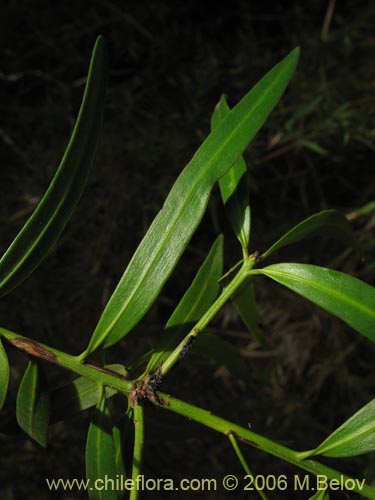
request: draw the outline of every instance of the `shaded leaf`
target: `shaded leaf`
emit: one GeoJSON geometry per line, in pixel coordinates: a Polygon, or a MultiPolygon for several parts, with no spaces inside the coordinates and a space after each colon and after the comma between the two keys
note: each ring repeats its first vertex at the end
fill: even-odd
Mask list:
{"type": "MultiPolygon", "coordinates": [[[[242,246],[247,249],[249,244],[250,237],[251,215],[250,207],[248,203],[249,195],[246,178],[247,167],[242,155],[232,166],[224,176],[219,179],[219,186],[222,199],[225,205],[230,222],[242,246]]],[[[215,109],[211,119],[211,128],[213,131],[225,117],[229,114],[230,110],[224,95],[222,95],[220,100],[215,109]]]]}
{"type": "Polygon", "coordinates": [[[344,273],[313,265],[290,263],[273,264],[264,268],[251,271],[252,274],[264,274],[333,314],[341,319],[353,328],[375,342],[375,288],[360,280],[344,273]]]}
{"type": "Polygon", "coordinates": [[[1,410],[5,401],[7,393],[9,380],[9,364],[6,352],[4,348],[0,338],[0,410],[1,410]]]}
{"type": "Polygon", "coordinates": [[[106,62],[106,52],[104,39],[100,36],[96,42],[92,56],[85,90],[79,114],[69,143],[62,160],[50,185],[34,212],[0,260],[0,296],[10,291],[23,281],[42,261],[56,242],[73,212],[81,196],[92,164],[101,125],[104,105],[106,62]]]}
{"type": "Polygon", "coordinates": [[[249,374],[245,363],[237,349],[229,342],[216,335],[209,333],[202,333],[197,336],[192,348],[192,353],[203,357],[211,361],[215,364],[224,366],[232,376],[246,380],[249,374]]]}
{"type": "Polygon", "coordinates": [[[223,271],[223,237],[221,234],[215,241],[211,248],[209,253],[197,273],[191,285],[184,295],[169,319],[161,336],[160,343],[148,364],[146,371],[147,373],[157,368],[169,355],[174,350],[189,331],[213,303],[219,291],[219,280],[223,271]]]}
{"type": "Polygon", "coordinates": [[[17,396],[16,407],[16,413],[18,424],[25,432],[42,446],[47,447],[47,442],[49,419],[49,395],[46,381],[44,373],[40,365],[32,359],[28,364],[20,385],[17,396]]]}
{"type": "Polygon", "coordinates": [[[101,317],[83,357],[89,354],[100,346],[108,347],[118,342],[135,326],[151,307],[182,254],[205,212],[210,192],[215,182],[224,175],[241,154],[263,124],[283,93],[295,69],[300,51],[297,48],[265,75],[258,83],[230,112],[207,138],[178,178],[168,196],[162,209],[156,217],[132,258],[126,270],[108,303],[101,317]]]}
{"type": "Polygon", "coordinates": [[[320,155],[325,156],[328,154],[327,150],[322,147],[317,143],[316,142],[304,139],[300,139],[298,142],[299,145],[303,146],[311,151],[320,155]]]}
{"type": "Polygon", "coordinates": [[[126,412],[113,427],[112,432],[115,452],[115,456],[116,470],[118,475],[128,479],[128,474],[126,468],[124,453],[124,445],[126,446],[128,451],[130,451],[130,447],[133,439],[133,424],[129,415],[126,412]]]}
{"type": "Polygon", "coordinates": [[[104,481],[106,477],[115,479],[116,475],[115,451],[112,432],[112,425],[110,415],[105,396],[105,391],[101,389],[101,395],[89,427],[86,446],[86,476],[90,483],[93,489],[88,489],[89,496],[90,500],[116,500],[120,497],[117,491],[113,491],[109,488],[99,490],[94,488],[94,483],[96,479],[100,479],[104,481]]]}
{"type": "Polygon", "coordinates": [[[337,429],[314,450],[308,455],[323,455],[331,457],[350,457],[375,451],[375,399],[363,407],[337,429]]]}
{"type": "Polygon", "coordinates": [[[232,298],[235,307],[244,323],[250,332],[261,345],[265,345],[264,333],[260,326],[259,316],[257,307],[254,287],[253,280],[249,278],[232,298]]]}
{"type": "Polygon", "coordinates": [[[324,210],[313,215],[303,220],[286,233],[269,248],[261,257],[263,259],[267,258],[272,253],[281,248],[318,234],[319,235],[339,237],[343,238],[348,245],[355,245],[354,236],[355,238],[354,231],[344,215],[335,210],[324,210]]]}
{"type": "MultiPolygon", "coordinates": [[[[96,405],[100,397],[100,388],[97,383],[85,377],[81,376],[66,384],[52,391],[50,395],[51,401],[51,422],[56,422],[67,418],[96,405]]],[[[104,365],[106,369],[113,371],[126,377],[127,373],[123,365],[117,364],[104,365]]],[[[110,387],[105,387],[106,398],[108,399],[118,392],[110,387]]]]}

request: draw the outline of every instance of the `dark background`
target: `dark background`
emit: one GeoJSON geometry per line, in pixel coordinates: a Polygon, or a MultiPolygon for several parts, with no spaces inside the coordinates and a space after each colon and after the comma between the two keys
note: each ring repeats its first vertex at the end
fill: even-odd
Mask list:
{"type": "MultiPolygon", "coordinates": [[[[81,202],[53,252],[21,286],[0,301],[1,325],[75,354],[82,352],[118,279],[181,169],[208,133],[210,116],[222,92],[227,94],[230,105],[235,104],[261,76],[298,44],[302,47],[298,69],[284,97],[246,153],[253,218],[252,250],[263,250],[293,224],[319,210],[335,207],[348,215],[364,248],[361,256],[334,242],[317,238],[281,252],[274,258],[318,264],[347,272],[374,284],[374,212],[365,208],[375,197],[373,160],[374,104],[374,4],[364,1],[317,1],[147,2],[96,1],[88,2],[21,1],[1,3],[0,130],[0,181],[2,201],[0,207],[0,250],[4,252],[42,196],[61,158],[73,126],[82,95],[91,50],[98,34],[103,34],[109,41],[110,67],[104,126],[95,164],[81,202]],[[324,28],[328,4],[334,8],[332,22],[324,28]]],[[[186,360],[165,383],[164,390],[228,418],[297,449],[310,449],[373,396],[375,351],[372,344],[338,320],[277,285],[261,279],[256,283],[260,312],[270,347],[261,350],[228,304],[210,328],[237,346],[249,367],[248,381],[238,380],[219,367],[194,356],[186,360]]],[[[0,491],[9,498],[84,498],[83,493],[48,493],[44,477],[84,477],[84,448],[90,412],[51,427],[49,450],[44,451],[16,429],[14,415],[16,391],[26,363],[24,355],[8,349],[12,370],[11,388],[2,416],[0,440],[0,491]]],[[[176,418],[168,421],[163,411],[149,408],[144,475],[148,477],[222,477],[229,472],[241,476],[242,471],[227,440],[176,418]]],[[[240,250],[226,220],[216,188],[204,219],[175,272],[146,318],[111,354],[109,361],[129,363],[139,354],[155,346],[161,330],[219,232],[226,234],[225,259],[227,269],[239,258],[240,250]]],[[[298,471],[247,446],[243,450],[255,474],[293,474],[298,471]]],[[[328,463],[359,477],[374,477],[374,457],[368,456],[328,463]]],[[[69,374],[49,368],[49,382],[52,388],[69,379],[69,374]]],[[[229,493],[192,493],[185,498],[233,498],[229,493]]],[[[301,492],[287,491],[271,498],[308,498],[301,492]]],[[[356,498],[339,492],[331,498],[356,498]]],[[[144,498],[164,498],[154,492],[144,498]]]]}

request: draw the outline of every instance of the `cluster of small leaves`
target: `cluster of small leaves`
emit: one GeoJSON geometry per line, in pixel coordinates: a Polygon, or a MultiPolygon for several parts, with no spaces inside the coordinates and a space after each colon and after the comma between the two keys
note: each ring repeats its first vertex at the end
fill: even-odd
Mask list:
{"type": "MultiPolygon", "coordinates": [[[[39,360],[31,359],[20,385],[17,398],[17,419],[20,427],[42,446],[47,446],[49,422],[57,421],[73,411],[80,411],[95,406],[87,437],[86,456],[87,478],[92,479],[119,474],[135,477],[141,473],[144,432],[142,398],[154,399],[155,404],[164,405],[157,395],[158,369],[165,374],[191,349],[197,354],[224,365],[236,377],[246,377],[246,365],[233,345],[204,330],[226,301],[231,300],[250,331],[261,344],[266,340],[259,326],[254,277],[266,276],[335,315],[375,343],[375,289],[364,282],[340,272],[309,264],[281,263],[260,267],[269,256],[281,248],[316,235],[338,236],[347,244],[356,247],[352,229],[345,217],[335,210],[326,210],[310,216],[291,229],[262,254],[249,254],[251,230],[251,213],[246,182],[247,167],[242,154],[280,99],[296,67],[299,51],[295,49],[260,80],[232,110],[222,96],[212,116],[211,132],[175,182],[163,206],[138,247],[107,304],[86,349],[76,360],[82,364],[94,351],[107,349],[122,340],[143,318],[157,298],[203,217],[212,188],[218,181],[223,202],[233,229],[242,247],[243,259],[223,276],[223,235],[218,236],[191,285],[166,323],[158,347],[138,361],[139,365],[146,364],[143,376],[134,381],[134,388],[122,420],[113,425],[108,400],[117,390],[81,377],[59,389],[50,392],[39,360]],[[128,429],[132,418],[134,423],[133,464],[131,471],[125,469],[122,451],[124,428],[128,429]],[[224,279],[230,282],[221,288],[220,284],[224,279]]],[[[61,234],[80,198],[92,165],[103,116],[106,73],[106,50],[104,41],[100,36],[94,48],[83,99],[75,127],[64,157],[47,191],[35,211],[0,261],[0,294],[4,295],[19,285],[42,262],[61,234]]],[[[299,453],[300,462],[312,456],[345,457],[375,451],[374,400],[361,409],[313,450],[299,453]]],[[[0,341],[0,409],[5,401],[9,378],[9,367],[5,349],[0,341]]],[[[110,491],[89,491],[91,499],[118,499],[119,493],[110,491]]],[[[103,367],[131,381],[131,373],[120,365],[103,367]]],[[[232,444],[245,469],[250,471],[232,435],[232,444]]],[[[327,500],[329,496],[327,491],[319,491],[311,499],[327,500]]],[[[210,415],[201,421],[210,427],[210,415]]],[[[131,499],[137,498],[137,492],[131,492],[131,499]]],[[[264,492],[258,491],[261,498],[267,498],[264,492]]],[[[7,340],[5,330],[1,334],[7,340]]]]}

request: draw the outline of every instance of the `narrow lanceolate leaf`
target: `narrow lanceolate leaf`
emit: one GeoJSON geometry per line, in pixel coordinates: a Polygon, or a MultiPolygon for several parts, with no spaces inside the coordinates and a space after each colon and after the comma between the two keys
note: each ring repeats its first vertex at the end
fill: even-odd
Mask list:
{"type": "Polygon", "coordinates": [[[36,361],[31,360],[27,367],[18,391],[16,405],[16,413],[18,424],[25,432],[42,446],[46,448],[49,420],[49,395],[45,376],[41,367],[36,361]]]}
{"type": "Polygon", "coordinates": [[[343,239],[348,245],[355,245],[354,232],[351,226],[344,215],[335,210],[325,210],[311,216],[302,221],[286,233],[269,248],[260,258],[264,259],[277,250],[288,245],[298,242],[302,240],[316,235],[323,236],[331,236],[343,239]]]}
{"type": "Polygon", "coordinates": [[[264,337],[264,333],[260,326],[260,323],[253,282],[252,278],[248,278],[232,299],[235,307],[244,323],[250,332],[260,344],[264,345],[265,341],[264,337]]]}
{"type": "Polygon", "coordinates": [[[90,480],[90,486],[88,490],[90,500],[117,500],[119,496],[118,492],[109,488],[95,489],[94,485],[97,479],[102,480],[104,485],[105,477],[115,479],[117,473],[116,469],[115,452],[112,431],[112,425],[109,410],[106,402],[105,391],[102,389],[100,399],[95,411],[89,427],[86,446],[86,475],[88,480],[90,480]]]}
{"type": "Polygon", "coordinates": [[[176,181],[166,200],[162,209],[156,217],[132,258],[125,272],[107,305],[92,337],[84,356],[101,346],[107,347],[118,342],[138,323],[154,302],[165,282],[168,278],[198,225],[206,208],[210,192],[215,182],[224,175],[243,152],[265,121],[284,91],[296,67],[299,53],[298,47],[263,77],[258,83],[229,113],[206,139],[176,181]]]}
{"type": "Polygon", "coordinates": [[[368,453],[375,451],[375,399],[363,407],[337,429],[313,451],[309,456],[314,455],[323,455],[331,457],[348,457],[368,453]]]}
{"type": "Polygon", "coordinates": [[[104,39],[99,37],[94,48],[83,99],[74,130],[60,165],[48,189],[34,212],[3,256],[0,261],[0,296],[13,289],[27,277],[39,264],[46,256],[51,248],[55,244],[74,210],[82,194],[93,160],[101,124],[104,105],[106,62],[106,52],[104,39]]]}
{"type": "Polygon", "coordinates": [[[251,271],[253,273],[266,275],[276,281],[325,309],[338,317],[356,330],[375,342],[375,288],[358,279],[343,273],[329,269],[312,265],[291,263],[282,263],[251,271]]]}
{"type": "Polygon", "coordinates": [[[7,355],[0,339],[0,411],[2,408],[7,394],[9,379],[9,365],[7,355]]]}
{"type": "MultiPolygon", "coordinates": [[[[249,203],[248,204],[249,195],[246,178],[247,167],[242,155],[232,166],[226,174],[218,180],[222,199],[225,205],[229,219],[237,237],[243,248],[247,249],[249,244],[250,236],[251,215],[249,203]]],[[[229,113],[230,109],[223,94],[215,109],[211,119],[211,128],[213,131],[229,113]]]]}
{"type": "Polygon", "coordinates": [[[245,363],[237,349],[229,342],[216,335],[209,333],[202,333],[197,336],[192,348],[192,353],[203,357],[209,360],[216,365],[221,365],[225,367],[232,376],[246,380],[249,374],[245,363]]]}
{"type": "MultiPolygon", "coordinates": [[[[100,397],[100,388],[97,383],[85,377],[81,376],[66,384],[52,391],[50,395],[51,403],[51,422],[56,422],[70,417],[80,412],[97,405],[100,397]]],[[[105,365],[105,368],[126,377],[127,373],[123,365],[117,364],[105,365]]],[[[118,392],[110,387],[105,387],[106,396],[107,400],[118,392]]]]}
{"type": "Polygon", "coordinates": [[[174,350],[189,331],[213,303],[219,291],[219,280],[223,271],[223,238],[221,234],[213,244],[211,250],[198,271],[191,285],[182,298],[167,323],[158,346],[147,366],[147,373],[157,368],[169,355],[174,350]]]}
{"type": "Polygon", "coordinates": [[[327,490],[326,489],[322,489],[309,498],[309,500],[329,500],[329,494],[327,490]]]}

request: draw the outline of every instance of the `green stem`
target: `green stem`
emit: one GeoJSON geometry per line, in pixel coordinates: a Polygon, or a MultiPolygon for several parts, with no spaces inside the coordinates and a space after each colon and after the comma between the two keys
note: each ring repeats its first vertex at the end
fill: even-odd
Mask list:
{"type": "MultiPolygon", "coordinates": [[[[234,434],[231,431],[228,435],[229,439],[230,440],[236,454],[242,466],[245,471],[250,477],[254,478],[254,474],[253,474],[242,453],[239,447],[236,439],[234,434]]],[[[266,495],[262,490],[258,490],[254,484],[256,490],[261,498],[264,500],[268,500],[267,496],[266,495]]]]}
{"type": "MultiPolygon", "coordinates": [[[[348,480],[354,484],[351,490],[369,499],[375,500],[375,487],[365,484],[361,487],[356,483],[354,478],[351,477],[313,460],[308,459],[304,460],[300,458],[300,452],[290,449],[256,433],[224,419],[220,417],[213,415],[208,411],[195,406],[162,393],[157,394],[163,402],[162,407],[168,410],[181,415],[227,436],[231,434],[236,436],[244,442],[265,452],[288,462],[304,470],[317,476],[320,475],[328,480],[334,480],[339,481],[339,484],[348,480]]],[[[160,404],[156,400],[154,404],[160,404]]]]}
{"type": "Polygon", "coordinates": [[[134,436],[134,447],[133,458],[132,477],[133,483],[136,487],[131,490],[129,500],[137,500],[139,496],[141,490],[137,488],[138,483],[137,478],[140,476],[142,469],[143,449],[144,445],[144,419],[143,406],[137,403],[134,407],[134,418],[133,416],[135,433],[134,436]]]}
{"type": "Polygon", "coordinates": [[[190,343],[190,338],[195,337],[205,328],[224,305],[235,293],[246,279],[250,271],[256,262],[256,258],[250,255],[248,260],[244,261],[239,271],[228,285],[224,287],[220,295],[206,312],[185,337],[164,362],[161,368],[163,376],[167,374],[172,367],[177,363],[184,348],[186,346],[190,343]]]}
{"type": "Polygon", "coordinates": [[[4,338],[8,343],[34,357],[45,360],[69,370],[77,374],[85,377],[95,382],[115,389],[123,393],[128,394],[133,390],[133,383],[125,379],[120,375],[98,366],[85,364],[75,356],[66,353],[8,330],[0,327],[0,337],[4,338]]]}

